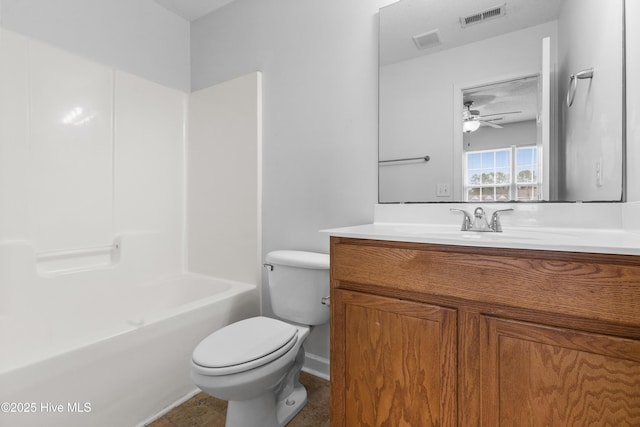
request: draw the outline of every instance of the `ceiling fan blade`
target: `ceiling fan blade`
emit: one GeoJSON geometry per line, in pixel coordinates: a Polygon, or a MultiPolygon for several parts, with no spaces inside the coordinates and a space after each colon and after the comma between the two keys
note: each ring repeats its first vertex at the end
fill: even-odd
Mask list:
{"type": "Polygon", "coordinates": [[[507,112],[491,114],[485,114],[478,116],[481,118],[493,116],[500,116],[510,114],[518,114],[523,112],[521,111],[510,111],[512,112],[507,112]]]}
{"type": "Polygon", "coordinates": [[[480,120],[480,123],[487,126],[498,129],[502,129],[503,127],[503,126],[487,121],[480,120]]]}

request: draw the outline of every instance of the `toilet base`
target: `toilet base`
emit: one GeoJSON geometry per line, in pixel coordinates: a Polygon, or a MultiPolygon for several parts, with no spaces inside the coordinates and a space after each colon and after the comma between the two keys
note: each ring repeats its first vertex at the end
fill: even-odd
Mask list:
{"type": "Polygon", "coordinates": [[[279,427],[285,426],[291,419],[295,417],[305,405],[307,401],[307,392],[302,384],[298,383],[295,387],[293,391],[284,401],[278,402],[277,411],[277,418],[279,422],[279,427]]]}
{"type": "Polygon", "coordinates": [[[293,392],[281,401],[276,402],[276,396],[272,393],[268,393],[257,398],[244,401],[228,401],[225,427],[283,427],[303,408],[307,401],[307,394],[306,390],[302,384],[298,383],[294,388],[293,392]]]}
{"type": "Polygon", "coordinates": [[[226,418],[225,427],[238,427],[242,426],[251,427],[255,426],[278,427],[275,396],[271,393],[267,393],[254,399],[241,401],[236,401],[230,400],[228,403],[226,418]]]}

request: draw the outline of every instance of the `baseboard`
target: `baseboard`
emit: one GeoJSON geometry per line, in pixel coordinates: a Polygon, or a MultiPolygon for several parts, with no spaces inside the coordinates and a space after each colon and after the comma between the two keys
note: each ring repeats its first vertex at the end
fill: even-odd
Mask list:
{"type": "Polygon", "coordinates": [[[305,356],[305,361],[302,370],[312,375],[319,377],[328,381],[330,378],[330,368],[329,359],[324,358],[319,356],[307,353],[305,356]]]}
{"type": "Polygon", "coordinates": [[[163,416],[174,408],[184,403],[190,399],[197,394],[201,392],[201,390],[194,387],[194,390],[181,397],[169,405],[159,412],[143,421],[135,427],[144,427],[163,416]]]}

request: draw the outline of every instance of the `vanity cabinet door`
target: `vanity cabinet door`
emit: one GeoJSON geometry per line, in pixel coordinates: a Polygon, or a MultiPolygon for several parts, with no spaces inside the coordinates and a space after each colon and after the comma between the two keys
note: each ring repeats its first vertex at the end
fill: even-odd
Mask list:
{"type": "Polygon", "coordinates": [[[334,290],[332,296],[332,365],[331,425],[352,427],[397,426],[456,426],[456,311],[442,307],[342,290],[334,290]]]}
{"type": "Polygon", "coordinates": [[[640,341],[487,317],[483,318],[481,330],[481,377],[482,425],[487,427],[510,426],[640,426],[640,341]]]}

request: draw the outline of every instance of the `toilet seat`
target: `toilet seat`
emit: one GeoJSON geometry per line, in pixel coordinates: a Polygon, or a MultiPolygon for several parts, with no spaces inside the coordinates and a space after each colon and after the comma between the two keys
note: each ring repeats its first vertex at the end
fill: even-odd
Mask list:
{"type": "Polygon", "coordinates": [[[280,357],[292,348],[297,341],[297,328],[291,324],[272,318],[258,316],[234,323],[215,332],[203,340],[196,348],[193,353],[193,361],[205,375],[226,375],[246,371],[266,364],[280,357]]]}

